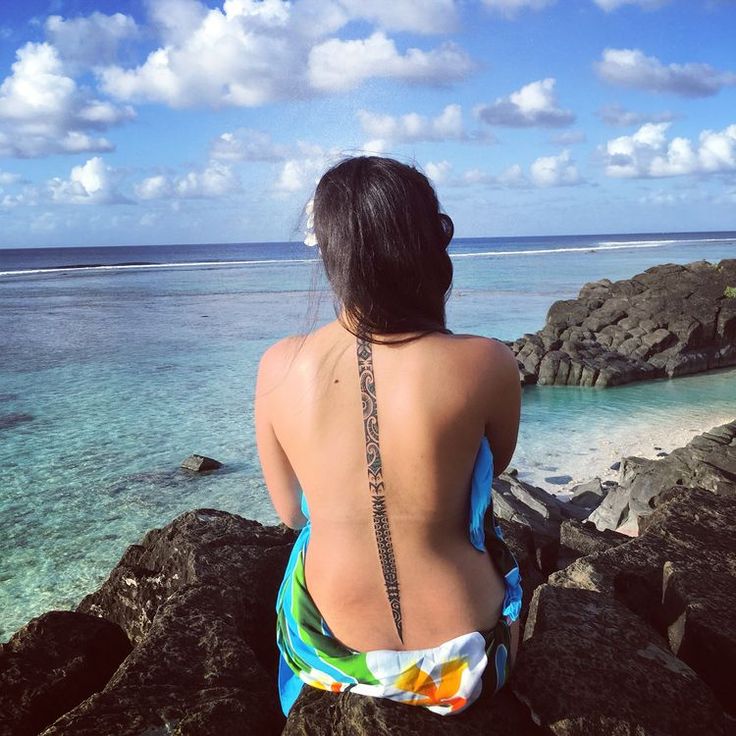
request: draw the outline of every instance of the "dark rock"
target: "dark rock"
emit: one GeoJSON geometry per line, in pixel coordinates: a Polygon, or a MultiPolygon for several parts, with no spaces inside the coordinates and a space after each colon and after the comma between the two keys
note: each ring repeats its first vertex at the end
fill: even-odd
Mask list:
{"type": "Polygon", "coordinates": [[[589,517],[599,529],[616,529],[625,524],[633,525],[632,532],[640,524],[640,520],[649,515],[657,504],[656,497],[663,491],[673,486],[700,487],[721,495],[736,495],[736,421],[717,427],[695,437],[684,447],[678,448],[656,459],[629,457],[625,458],[621,467],[619,484],[610,490],[601,504],[589,517]]]}
{"type": "Polygon", "coordinates": [[[545,732],[533,723],[530,713],[513,695],[508,686],[492,697],[485,693],[466,711],[457,715],[442,717],[420,708],[390,701],[345,693],[336,694],[305,687],[291,710],[283,736],[412,736],[478,736],[485,734],[516,736],[542,736],[545,732]]]}
{"type": "Polygon", "coordinates": [[[70,611],[52,611],[34,619],[21,629],[5,644],[0,644],[0,736],[29,736],[38,733],[60,716],[94,693],[102,689],[131,650],[131,646],[125,634],[117,625],[95,617],[70,611]]]}
{"type": "Polygon", "coordinates": [[[600,479],[596,477],[584,483],[575,486],[572,490],[572,495],[570,499],[571,504],[589,509],[592,509],[599,505],[605,495],[600,479]]]}
{"type": "Polygon", "coordinates": [[[725,729],[724,715],[712,692],[693,670],[671,653],[665,640],[628,608],[612,598],[592,590],[543,584],[534,594],[512,686],[514,694],[527,705],[535,721],[553,734],[597,736],[644,734],[654,736],[723,734],[725,729]]]}
{"type": "Polygon", "coordinates": [[[214,459],[205,456],[194,454],[183,460],[181,464],[181,468],[194,472],[204,472],[218,469],[218,468],[222,467],[222,463],[214,459]]]}
{"type": "Polygon", "coordinates": [[[609,549],[630,540],[627,536],[610,530],[598,531],[591,522],[580,522],[576,520],[566,520],[561,524],[560,533],[560,544],[566,553],[572,552],[578,557],[589,555],[609,549]]]}
{"type": "Polygon", "coordinates": [[[89,698],[54,724],[47,734],[55,736],[107,733],[136,736],[145,732],[201,735],[243,732],[244,723],[251,733],[280,734],[284,721],[277,702],[274,600],[295,534],[291,530],[269,527],[224,512],[205,509],[181,515],[165,528],[148,532],[141,544],[130,547],[101,589],[83,599],[80,609],[118,623],[137,646],[102,692],[89,698]]]}
{"type": "Polygon", "coordinates": [[[572,476],[568,475],[560,475],[558,476],[553,476],[545,477],[544,481],[557,485],[563,485],[572,481],[572,476]]]}
{"type": "Polygon", "coordinates": [[[619,470],[621,466],[621,462],[620,461],[616,461],[609,466],[609,469],[614,470],[619,470]]]}
{"type": "Polygon", "coordinates": [[[520,378],[524,384],[593,386],[604,387],[664,376],[674,377],[736,364],[736,301],[724,295],[725,286],[736,282],[736,267],[730,258],[717,265],[702,261],[686,265],[666,264],[648,269],[628,280],[585,283],[576,299],[557,301],[550,307],[544,327],[536,335],[527,334],[509,344],[520,365],[520,378]]]}

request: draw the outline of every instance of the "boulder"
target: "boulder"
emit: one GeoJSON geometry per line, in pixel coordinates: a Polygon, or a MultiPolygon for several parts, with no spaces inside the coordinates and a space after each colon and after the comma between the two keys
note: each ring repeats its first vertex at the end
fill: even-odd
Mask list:
{"type": "Polygon", "coordinates": [[[280,734],[284,721],[277,702],[274,600],[295,534],[281,527],[269,527],[220,511],[204,509],[183,514],[166,527],[149,532],[140,543],[129,548],[100,590],[84,598],[78,609],[114,622],[124,629],[136,647],[102,691],[82,702],[47,729],[46,736],[90,735],[102,733],[137,736],[143,733],[170,733],[203,736],[242,732],[245,723],[252,734],[280,734]]]}
{"type": "Polygon", "coordinates": [[[710,430],[691,439],[687,445],[655,459],[632,457],[625,458],[621,466],[618,484],[610,489],[601,503],[589,517],[599,529],[617,529],[625,525],[636,530],[657,505],[657,496],[666,489],[676,486],[705,488],[719,495],[736,495],[736,420],[710,430]]]}
{"type": "Polygon", "coordinates": [[[529,708],[536,722],[555,734],[635,734],[640,735],[727,734],[730,722],[724,713],[734,714],[730,673],[736,665],[736,613],[732,604],[736,593],[736,529],[731,521],[736,510],[736,500],[699,489],[677,488],[667,492],[642,536],[580,558],[537,589],[531,603],[511,689],[529,708]]]}
{"type": "Polygon", "coordinates": [[[89,696],[103,688],[120,664],[131,651],[130,642],[119,626],[96,617],[70,611],[51,611],[31,621],[21,629],[5,644],[0,644],[0,736],[33,736],[89,696]]]}

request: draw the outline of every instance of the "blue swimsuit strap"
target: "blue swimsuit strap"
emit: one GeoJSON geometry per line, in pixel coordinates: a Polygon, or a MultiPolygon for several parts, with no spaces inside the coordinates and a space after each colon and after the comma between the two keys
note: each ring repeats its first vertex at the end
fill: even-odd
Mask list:
{"type": "Polygon", "coordinates": [[[403,644],[399,586],[395,559],[386,509],[385,488],[382,475],[382,465],[379,442],[379,431],[375,385],[372,356],[372,347],[370,342],[358,337],[357,344],[358,369],[361,392],[363,420],[365,435],[368,481],[371,498],[374,530],[378,549],[378,553],[388,599],[396,629],[400,640],[403,644]]]}

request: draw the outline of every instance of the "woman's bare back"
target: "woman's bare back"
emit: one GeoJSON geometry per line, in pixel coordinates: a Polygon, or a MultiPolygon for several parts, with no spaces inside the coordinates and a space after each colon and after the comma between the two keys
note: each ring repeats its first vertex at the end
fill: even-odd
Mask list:
{"type": "Polygon", "coordinates": [[[267,415],[278,444],[307,497],[312,527],[305,566],[308,590],[334,635],[353,650],[430,648],[466,632],[491,628],[500,617],[505,583],[487,555],[477,551],[468,540],[469,484],[480,439],[487,433],[498,473],[507,465],[514,447],[518,425],[518,375],[514,358],[503,344],[477,337],[434,334],[400,345],[372,345],[387,512],[398,575],[403,621],[403,644],[397,634],[386,595],[375,539],[368,481],[355,337],[336,321],[303,338],[289,338],[273,347],[260,376],[256,411],[267,415]]]}

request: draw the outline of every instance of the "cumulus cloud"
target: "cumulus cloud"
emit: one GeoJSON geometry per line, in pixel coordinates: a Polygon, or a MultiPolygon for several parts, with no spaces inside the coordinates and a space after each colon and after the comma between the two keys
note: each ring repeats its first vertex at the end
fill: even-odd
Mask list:
{"type": "Polygon", "coordinates": [[[288,157],[289,147],[274,142],[268,133],[251,129],[242,128],[231,132],[224,132],[211,143],[210,156],[213,160],[233,162],[244,161],[277,161],[288,157]]]}
{"type": "Polygon", "coordinates": [[[609,141],[602,150],[606,174],[611,177],[630,178],[666,177],[699,174],[703,175],[736,171],[736,123],[719,131],[705,130],[701,132],[696,143],[685,137],[666,138],[670,123],[649,123],[644,125],[631,136],[622,136],[609,141]]]}
{"type": "Polygon", "coordinates": [[[55,47],[47,43],[27,43],[17,51],[17,60],[12,66],[12,72],[0,85],[0,155],[19,157],[34,157],[57,153],[101,152],[112,150],[113,146],[107,139],[94,134],[132,118],[134,114],[131,108],[115,106],[109,102],[92,98],[90,93],[79,88],[73,78],[68,75],[55,47]]]}
{"type": "Polygon", "coordinates": [[[457,45],[449,42],[429,51],[411,48],[402,54],[398,50],[394,41],[378,30],[367,38],[354,40],[329,39],[311,49],[308,64],[308,76],[311,86],[316,90],[327,92],[343,92],[355,88],[368,78],[396,78],[414,84],[426,84],[432,86],[442,86],[464,79],[475,67],[469,56],[457,45]]]}
{"type": "Polygon", "coordinates": [[[339,4],[350,19],[360,19],[371,22],[388,31],[404,31],[425,34],[446,33],[455,29],[458,22],[457,4],[452,0],[372,0],[368,3],[363,0],[339,0],[339,4]]]}
{"type": "Polygon", "coordinates": [[[452,168],[452,165],[446,160],[438,162],[428,162],[425,166],[425,172],[428,178],[432,181],[435,186],[440,185],[445,183],[452,168]]]}
{"type": "Polygon", "coordinates": [[[218,161],[210,161],[206,166],[200,169],[192,170],[180,176],[157,175],[144,179],[135,186],[135,193],[138,198],[144,200],[167,199],[171,198],[184,199],[219,198],[240,190],[240,182],[237,175],[228,164],[218,161]]]}
{"type": "Polygon", "coordinates": [[[721,72],[706,63],[664,64],[654,56],[647,56],[639,49],[615,49],[609,48],[604,50],[601,61],[596,63],[596,70],[603,80],[615,85],[657,92],[667,92],[687,97],[702,97],[714,95],[725,86],[736,84],[736,74],[729,72],[721,72]]]}
{"type": "Polygon", "coordinates": [[[572,160],[569,150],[566,150],[557,155],[542,157],[535,160],[530,167],[531,180],[539,187],[569,186],[579,184],[582,180],[576,166],[572,160]]]}
{"type": "Polygon", "coordinates": [[[493,104],[476,107],[476,113],[480,119],[491,125],[514,127],[563,127],[572,123],[576,116],[569,110],[563,109],[559,106],[555,92],[556,79],[548,78],[527,84],[507,97],[498,98],[493,104]]]}
{"type": "Polygon", "coordinates": [[[647,10],[654,10],[667,4],[672,0],[594,0],[595,3],[602,9],[607,12],[613,11],[623,6],[632,5],[638,6],[647,10]]]}
{"type": "Polygon", "coordinates": [[[474,67],[466,52],[449,43],[427,50],[412,48],[402,52],[382,28],[428,32],[438,31],[455,12],[455,4],[447,0],[359,3],[355,0],[288,3],[278,0],[226,0],[221,7],[211,8],[198,0],[161,0],[152,6],[153,19],[163,42],[140,66],[129,68],[111,64],[98,72],[103,89],[118,99],[156,101],[175,107],[202,105],[258,106],[281,99],[305,98],[319,93],[347,91],[370,78],[395,78],[418,84],[444,84],[464,78],[474,67]],[[345,41],[329,36],[353,19],[363,19],[382,26],[366,38],[345,41]]]}
{"type": "Polygon", "coordinates": [[[293,156],[284,162],[280,170],[279,175],[274,187],[277,192],[283,194],[293,193],[306,190],[314,187],[318,179],[324,171],[341,157],[341,152],[336,149],[325,150],[321,146],[300,142],[296,145],[298,149],[293,156]]]}
{"type": "Polygon", "coordinates": [[[131,16],[118,13],[107,15],[96,11],[88,16],[66,19],[57,15],[48,16],[45,25],[46,34],[65,61],[91,66],[111,65],[116,59],[119,46],[122,42],[137,37],[139,30],[135,21],[131,16]]]}
{"type": "Polygon", "coordinates": [[[437,162],[428,162],[425,166],[426,175],[437,185],[452,187],[485,186],[495,189],[518,189],[547,188],[582,184],[583,180],[569,151],[565,150],[556,155],[537,158],[531,165],[527,173],[520,164],[512,164],[496,176],[476,167],[453,176],[451,163],[445,160],[437,162]]]}
{"type": "Polygon", "coordinates": [[[22,177],[18,174],[1,170],[0,171],[0,187],[9,186],[17,183],[21,181],[22,177]]]}
{"type": "Polygon", "coordinates": [[[525,9],[540,10],[553,4],[557,0],[483,0],[483,4],[492,11],[497,12],[507,17],[513,17],[520,11],[525,9]]]}
{"type": "Polygon", "coordinates": [[[461,107],[455,103],[445,107],[437,117],[428,117],[414,112],[399,116],[373,113],[366,110],[359,110],[357,116],[364,133],[374,139],[367,147],[384,149],[388,143],[410,143],[424,141],[465,140],[471,137],[466,133],[463,123],[461,107]]]}
{"type": "Polygon", "coordinates": [[[121,177],[119,173],[105,164],[101,157],[93,157],[84,164],[72,168],[68,179],[54,178],[48,182],[48,190],[53,202],[64,204],[110,204],[126,202],[126,198],[121,195],[117,188],[121,177]]]}
{"type": "Polygon", "coordinates": [[[598,110],[596,114],[605,123],[612,126],[624,127],[638,125],[649,122],[657,123],[662,122],[669,122],[675,119],[675,114],[671,112],[666,111],[659,113],[643,113],[631,111],[617,104],[613,104],[604,106],[598,110]]]}

